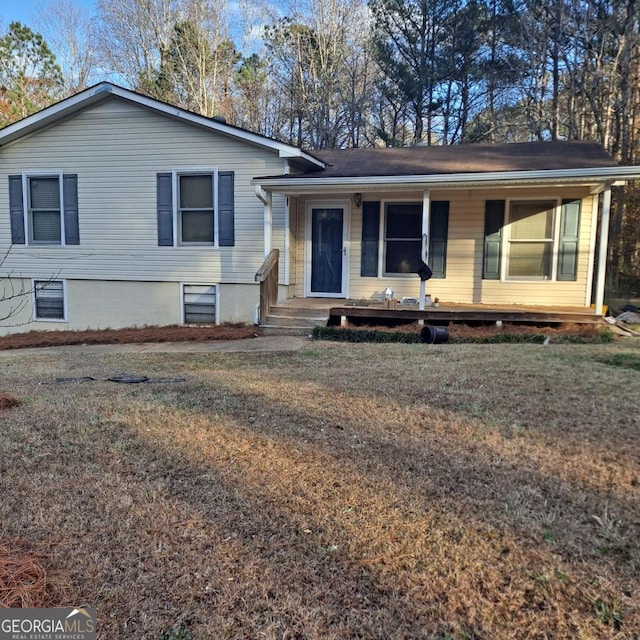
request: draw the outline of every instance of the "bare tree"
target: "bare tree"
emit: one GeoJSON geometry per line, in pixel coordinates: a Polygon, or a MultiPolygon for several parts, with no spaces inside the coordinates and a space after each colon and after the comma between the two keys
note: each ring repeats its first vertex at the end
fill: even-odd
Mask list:
{"type": "Polygon", "coordinates": [[[86,8],[77,5],[71,0],[54,0],[39,10],[36,16],[36,24],[56,55],[56,59],[61,67],[65,92],[71,94],[78,92],[96,82],[99,76],[98,57],[96,47],[97,34],[94,21],[86,8]]]}

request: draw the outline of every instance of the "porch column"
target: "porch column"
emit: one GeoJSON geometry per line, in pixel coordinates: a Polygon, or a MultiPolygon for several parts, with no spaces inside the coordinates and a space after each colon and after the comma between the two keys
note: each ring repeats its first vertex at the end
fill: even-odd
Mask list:
{"type": "MultiPolygon", "coordinates": [[[[422,227],[421,259],[426,263],[428,258],[428,242],[429,226],[430,204],[430,194],[429,190],[425,190],[423,194],[422,227]]],[[[420,289],[419,310],[424,310],[425,304],[426,282],[423,280],[420,281],[420,289]]]]}
{"type": "Polygon", "coordinates": [[[602,205],[600,221],[600,231],[596,282],[595,307],[596,314],[602,314],[603,310],[607,256],[608,252],[608,242],[611,198],[611,188],[608,184],[603,193],[602,205]]]}
{"type": "Polygon", "coordinates": [[[272,241],[272,193],[267,192],[258,185],[255,188],[256,196],[263,202],[264,208],[264,254],[266,258],[271,251],[272,241]]]}
{"type": "MultiPolygon", "coordinates": [[[[284,196],[285,204],[284,217],[285,215],[284,226],[284,285],[287,286],[290,284],[290,257],[291,245],[290,214],[290,209],[289,205],[290,201],[290,196],[284,196]]],[[[284,160],[283,171],[284,175],[290,175],[290,162],[286,159],[284,160]]]]}

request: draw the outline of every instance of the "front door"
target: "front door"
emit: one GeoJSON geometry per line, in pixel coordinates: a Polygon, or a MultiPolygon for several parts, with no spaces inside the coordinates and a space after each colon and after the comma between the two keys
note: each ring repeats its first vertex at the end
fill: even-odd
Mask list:
{"type": "Polygon", "coordinates": [[[346,240],[348,225],[346,206],[328,205],[326,206],[309,206],[307,214],[307,296],[318,297],[346,297],[347,267],[347,247],[346,240]]]}

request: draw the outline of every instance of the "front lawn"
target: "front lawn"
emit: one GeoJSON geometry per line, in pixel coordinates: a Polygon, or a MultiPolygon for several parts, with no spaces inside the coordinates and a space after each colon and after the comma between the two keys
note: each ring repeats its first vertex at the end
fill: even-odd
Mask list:
{"type": "Polygon", "coordinates": [[[98,637],[108,639],[416,639],[639,638],[640,626],[640,372],[619,362],[637,362],[640,345],[627,341],[604,345],[427,345],[310,343],[306,350],[285,353],[88,355],[12,353],[1,358],[0,391],[19,400],[21,406],[0,410],[0,546],[36,555],[51,580],[48,604],[98,607],[98,637]],[[152,378],[144,384],[118,384],[105,379],[124,372],[152,378]]]}

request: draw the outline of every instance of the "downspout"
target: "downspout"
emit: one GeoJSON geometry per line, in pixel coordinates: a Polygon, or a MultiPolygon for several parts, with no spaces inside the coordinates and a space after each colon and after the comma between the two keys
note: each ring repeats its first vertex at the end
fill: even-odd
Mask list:
{"type": "MultiPolygon", "coordinates": [[[[430,194],[429,190],[425,190],[423,194],[422,227],[422,235],[421,258],[423,262],[427,263],[428,255],[428,241],[429,225],[430,203],[430,194]]],[[[422,311],[425,309],[425,304],[426,282],[421,279],[420,284],[420,289],[419,310],[422,311]]]]}
{"type": "Polygon", "coordinates": [[[611,198],[611,186],[607,185],[604,190],[603,194],[600,225],[600,234],[596,280],[595,309],[596,314],[603,314],[605,284],[606,266],[608,251],[608,242],[611,198]]]}
{"type": "Polygon", "coordinates": [[[264,204],[264,254],[265,258],[268,256],[271,250],[272,240],[272,194],[264,190],[261,186],[257,185],[255,188],[255,192],[258,199],[264,204]]]}

